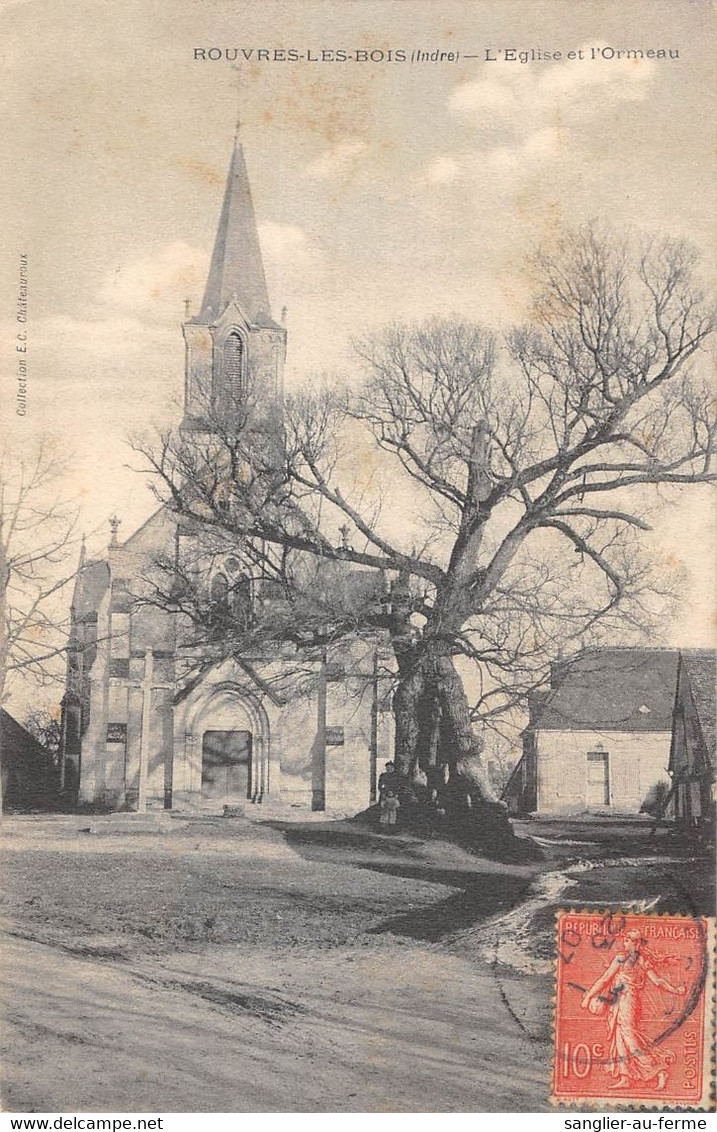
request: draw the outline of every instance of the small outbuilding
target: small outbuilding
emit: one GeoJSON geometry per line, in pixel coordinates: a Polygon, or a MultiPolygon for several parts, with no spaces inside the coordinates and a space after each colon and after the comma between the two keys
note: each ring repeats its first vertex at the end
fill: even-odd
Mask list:
{"type": "Polygon", "coordinates": [[[506,787],[504,798],[511,812],[552,815],[590,813],[633,814],[658,810],[669,792],[668,770],[672,740],[672,718],[679,658],[678,650],[608,647],[589,650],[568,663],[553,665],[549,688],[533,694],[529,704],[529,723],[523,734],[523,753],[506,787]]]}
{"type": "Polygon", "coordinates": [[[713,823],[714,801],[716,729],[715,722],[716,711],[715,694],[717,678],[717,658],[714,650],[692,650],[680,654],[674,708],[669,770],[672,780],[672,811],[677,822],[686,828],[699,829],[713,823]]]}
{"type": "Polygon", "coordinates": [[[4,709],[0,709],[0,765],[2,776],[2,810],[46,808],[56,803],[58,794],[58,781],[56,768],[51,753],[40,743],[4,709]]]}

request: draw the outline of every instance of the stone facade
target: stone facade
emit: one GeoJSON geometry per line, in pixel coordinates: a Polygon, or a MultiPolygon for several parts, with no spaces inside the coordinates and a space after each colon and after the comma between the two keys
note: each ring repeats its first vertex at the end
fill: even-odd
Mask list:
{"type": "MultiPolygon", "coordinates": [[[[172,616],[150,618],[125,614],[112,613],[111,588],[93,623],[100,643],[87,670],[74,674],[86,687],[82,697],[65,696],[65,776],[76,785],[78,802],[115,809],[168,808],[222,810],[222,806],[273,801],[320,810],[358,811],[374,801],[378,765],[391,756],[393,723],[385,680],[375,674],[383,646],[381,638],[354,638],[330,649],[283,650],[282,656],[229,658],[208,667],[194,653],[171,649],[172,616]],[[222,736],[226,758],[208,769],[208,737],[222,736]]],[[[73,655],[73,661],[87,657],[84,648],[73,655]]]]}
{"type": "MultiPolygon", "coordinates": [[[[381,634],[349,637],[329,646],[276,645],[248,655],[212,658],[186,643],[180,618],[141,599],[156,558],[172,556],[185,533],[169,510],[163,507],[123,543],[117,540],[117,524],[105,559],[80,562],[72,607],[72,636],[63,709],[62,787],[81,803],[115,809],[204,808],[221,812],[224,806],[272,801],[322,810],[357,811],[375,801],[377,765],[391,757],[393,734],[384,641],[381,634]]],[[[247,400],[250,434],[258,443],[281,414],[286,332],[271,316],[242,147],[236,141],[205,294],[199,314],[185,322],[186,360],[184,430],[206,431],[205,406],[247,400]]],[[[247,579],[246,600],[251,603],[276,600],[261,579],[247,579]]],[[[241,569],[241,549],[220,566],[220,577],[241,569]]],[[[216,562],[206,578],[208,588],[217,577],[216,562]]],[[[377,595],[385,581],[376,578],[377,595]]],[[[366,590],[366,576],[356,584],[366,590]]]]}

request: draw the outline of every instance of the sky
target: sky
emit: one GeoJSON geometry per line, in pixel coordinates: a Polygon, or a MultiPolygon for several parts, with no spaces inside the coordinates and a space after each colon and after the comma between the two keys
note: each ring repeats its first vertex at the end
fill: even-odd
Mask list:
{"type": "MultiPolygon", "coordinates": [[[[6,224],[0,290],[1,421],[6,435],[22,446],[44,433],[54,437],[74,462],[67,490],[79,499],[91,551],[100,553],[109,533],[107,518],[116,511],[126,538],[153,507],[124,439],[128,433],[177,419],[185,353],[181,331],[185,298],[195,311],[202,295],[240,105],[244,144],[275,318],[287,307],[289,389],[322,371],[351,370],[351,336],[389,321],[458,314],[504,327],[524,316],[529,291],[525,257],[538,244],[550,245],[563,227],[597,217],[627,230],[687,236],[713,265],[712,8],[705,0],[606,2],[510,0],[324,0],[286,3],[209,0],[129,0],[125,3],[0,1],[0,36],[7,101],[0,127],[5,166],[1,188],[6,224]],[[16,415],[16,304],[20,255],[28,262],[28,414],[16,415]],[[224,48],[247,53],[240,75],[230,61],[207,56],[224,48]],[[414,51],[451,53],[456,58],[410,63],[414,51]],[[664,51],[666,58],[618,58],[619,50],[664,51]],[[272,58],[283,51],[304,55],[297,62],[272,58]]],[[[713,510],[704,490],[666,509],[652,538],[656,552],[688,572],[680,617],[665,633],[666,644],[711,644],[715,546],[713,510]]]]}

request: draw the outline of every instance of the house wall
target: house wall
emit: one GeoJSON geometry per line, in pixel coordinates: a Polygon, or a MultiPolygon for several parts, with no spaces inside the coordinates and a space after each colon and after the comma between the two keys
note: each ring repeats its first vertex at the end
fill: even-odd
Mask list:
{"type": "Polygon", "coordinates": [[[537,808],[536,795],[537,791],[536,748],[536,735],[529,730],[523,733],[523,752],[522,756],[514,768],[505,791],[504,798],[511,814],[533,813],[537,808]]]}
{"type": "Polygon", "coordinates": [[[669,785],[668,770],[671,737],[669,732],[634,732],[550,731],[536,731],[537,759],[537,811],[542,814],[564,814],[585,812],[587,808],[587,752],[602,748],[609,756],[610,805],[596,809],[619,813],[639,813],[642,806],[659,781],[669,785]]]}

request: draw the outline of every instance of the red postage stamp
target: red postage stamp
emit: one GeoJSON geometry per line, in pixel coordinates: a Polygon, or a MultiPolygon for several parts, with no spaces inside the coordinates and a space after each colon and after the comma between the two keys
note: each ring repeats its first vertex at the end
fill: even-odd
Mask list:
{"type": "Polygon", "coordinates": [[[557,920],[557,946],[555,1032],[552,1101],[564,1104],[702,1108],[709,1103],[712,1018],[711,973],[713,922],[697,917],[604,912],[560,911],[557,920]]]}

